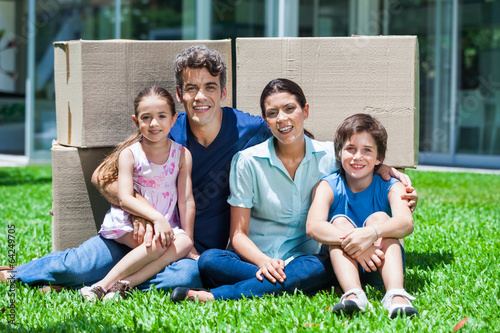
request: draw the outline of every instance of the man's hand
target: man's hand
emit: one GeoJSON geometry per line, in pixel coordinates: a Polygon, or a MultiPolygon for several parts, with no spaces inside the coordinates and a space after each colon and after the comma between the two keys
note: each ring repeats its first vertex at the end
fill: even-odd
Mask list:
{"type": "Polygon", "coordinates": [[[134,219],[133,226],[134,224],[133,239],[140,245],[145,242],[146,247],[150,247],[152,243],[154,232],[153,224],[149,221],[148,221],[143,218],[134,215],[134,219]]]}

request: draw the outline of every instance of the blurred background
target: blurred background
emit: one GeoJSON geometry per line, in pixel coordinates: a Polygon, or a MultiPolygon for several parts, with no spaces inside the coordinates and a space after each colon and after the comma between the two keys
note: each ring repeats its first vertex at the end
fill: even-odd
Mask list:
{"type": "Polygon", "coordinates": [[[56,138],[55,97],[53,74],[53,42],[80,39],[94,40],[113,39],[157,40],[232,39],[233,44],[237,37],[332,37],[358,35],[418,35],[420,54],[420,145],[419,164],[500,169],[500,0],[153,0],[0,0],[0,160],[24,164],[50,162],[51,141],[56,138]]]}

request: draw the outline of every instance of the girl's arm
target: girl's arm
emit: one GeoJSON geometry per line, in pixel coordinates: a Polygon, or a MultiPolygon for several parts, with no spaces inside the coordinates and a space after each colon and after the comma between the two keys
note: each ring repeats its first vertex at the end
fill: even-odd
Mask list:
{"type": "Polygon", "coordinates": [[[330,245],[340,245],[341,241],[340,237],[344,235],[345,231],[340,230],[329,222],[328,219],[329,210],[334,201],[334,193],[327,181],[322,180],[314,188],[312,196],[312,203],[308,215],[306,225],[306,232],[309,237],[323,244],[330,245]]]}
{"type": "Polygon", "coordinates": [[[246,261],[252,263],[260,268],[256,275],[258,280],[263,281],[262,274],[270,281],[274,283],[277,281],[283,282],[286,278],[284,271],[285,264],[283,260],[279,259],[273,259],[262,252],[248,236],[251,212],[251,208],[237,207],[231,205],[231,211],[230,238],[231,244],[236,253],[246,261]]]}
{"type": "Polygon", "coordinates": [[[391,187],[388,197],[392,213],[392,217],[385,222],[374,225],[370,225],[360,228],[356,228],[351,232],[342,237],[342,247],[347,254],[356,259],[360,255],[374,242],[379,238],[395,238],[399,239],[405,237],[413,232],[413,221],[410,209],[404,200],[401,200],[401,196],[406,192],[405,187],[402,183],[398,182],[391,187]]]}
{"type": "Polygon", "coordinates": [[[125,210],[134,215],[140,216],[152,222],[155,230],[155,240],[159,239],[162,247],[166,248],[170,244],[173,239],[172,230],[170,224],[162,214],[148,204],[144,204],[141,200],[135,197],[133,183],[134,158],[132,153],[129,149],[125,149],[120,154],[118,162],[119,167],[118,180],[118,197],[120,201],[120,206],[125,210]]]}
{"type": "MultiPolygon", "coordinates": [[[[179,167],[179,172],[177,181],[178,203],[178,208],[181,225],[181,227],[188,235],[191,239],[193,241],[195,214],[195,203],[192,190],[192,180],[191,176],[192,166],[192,157],[190,151],[182,146],[179,167]]],[[[196,260],[199,256],[193,246],[191,253],[191,257],[196,260]]]]}

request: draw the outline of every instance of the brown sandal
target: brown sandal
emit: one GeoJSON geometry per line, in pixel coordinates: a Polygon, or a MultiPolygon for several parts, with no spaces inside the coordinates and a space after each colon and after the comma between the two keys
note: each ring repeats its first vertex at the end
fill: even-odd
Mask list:
{"type": "Polygon", "coordinates": [[[121,280],[119,280],[114,284],[106,294],[103,299],[103,301],[107,301],[108,300],[113,299],[118,302],[119,298],[126,299],[128,295],[130,288],[129,282],[121,280]],[[118,295],[121,297],[116,297],[114,296],[118,295]]]}

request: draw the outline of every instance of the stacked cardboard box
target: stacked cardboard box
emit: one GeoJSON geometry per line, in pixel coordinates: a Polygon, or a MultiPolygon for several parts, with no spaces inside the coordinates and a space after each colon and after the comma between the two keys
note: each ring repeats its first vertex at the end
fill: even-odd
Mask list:
{"type": "MultiPolygon", "coordinates": [[[[53,147],[54,198],[53,203],[53,251],[77,246],[90,237],[96,235],[108,205],[90,184],[91,174],[107,152],[130,134],[134,127],[130,117],[133,112],[133,100],[139,91],[152,84],[162,85],[174,94],[173,71],[172,65],[175,55],[188,46],[202,43],[219,51],[228,64],[228,97],[223,105],[233,104],[230,41],[114,41],[78,41],[55,43],[55,71],[58,144],[53,147]]],[[[332,140],[336,127],[347,116],[360,112],[370,112],[383,122],[389,133],[389,146],[385,163],[400,168],[415,167],[418,157],[418,44],[415,36],[380,36],[374,37],[313,38],[245,38],[236,40],[236,108],[254,114],[260,114],[259,101],[261,90],[271,79],[282,77],[291,79],[302,85],[310,106],[310,116],[305,127],[313,132],[318,140],[332,140]]],[[[180,103],[177,111],[183,111],[180,103]]]]}

